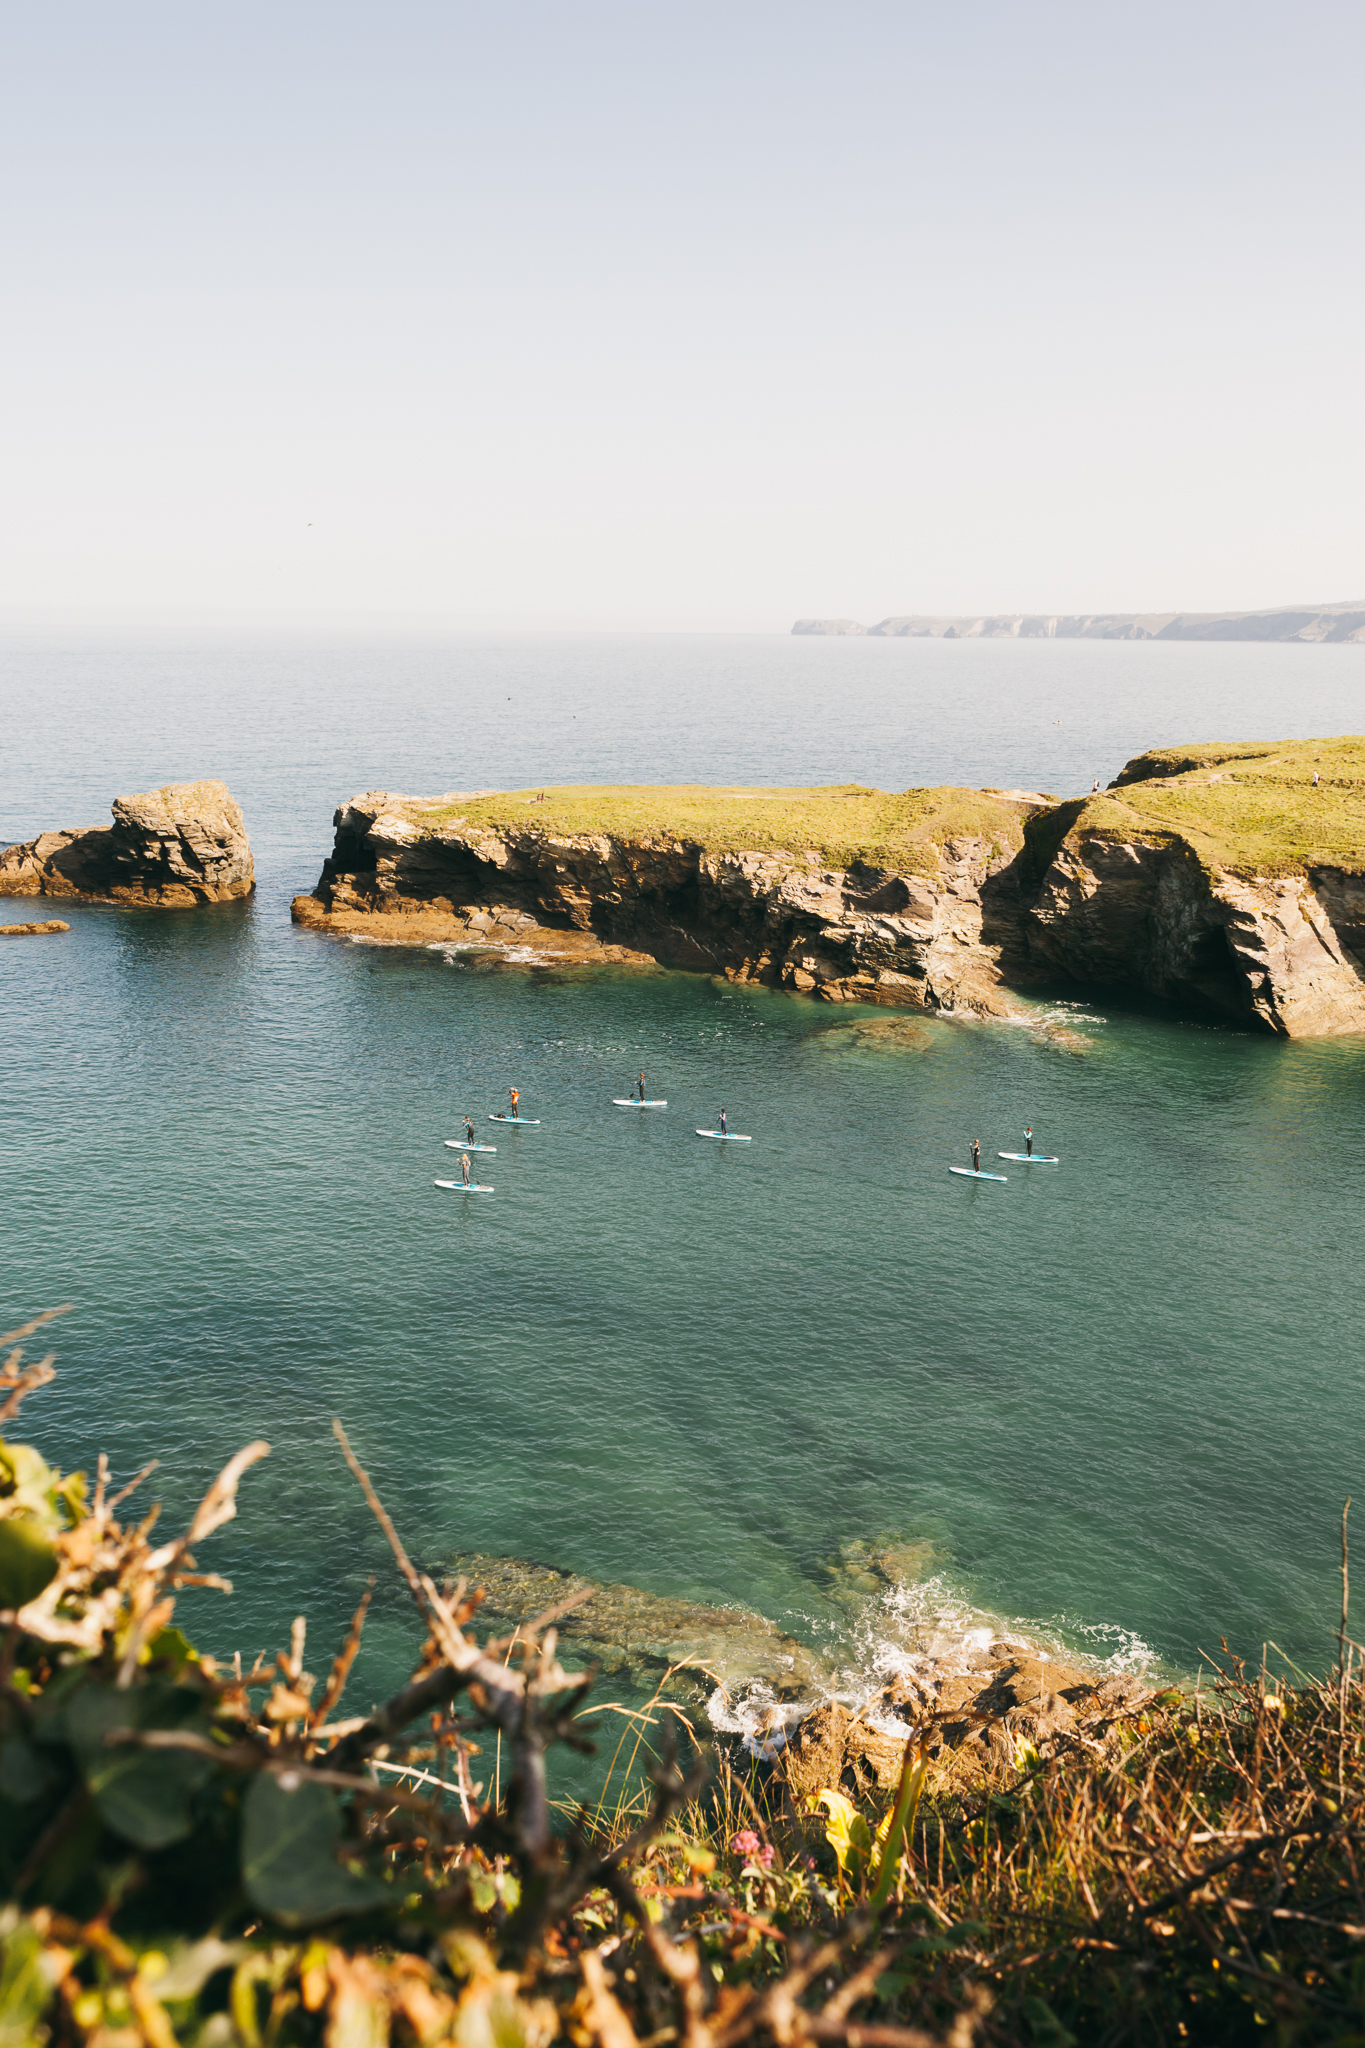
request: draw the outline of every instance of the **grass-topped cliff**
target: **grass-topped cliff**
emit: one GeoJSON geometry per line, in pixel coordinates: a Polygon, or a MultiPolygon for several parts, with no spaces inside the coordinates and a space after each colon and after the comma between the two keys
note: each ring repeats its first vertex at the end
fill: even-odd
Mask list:
{"type": "Polygon", "coordinates": [[[811,788],[676,786],[569,786],[527,790],[433,803],[408,802],[404,813],[424,831],[438,832],[454,824],[496,832],[530,832],[556,838],[593,834],[631,842],[687,842],[715,855],[748,851],[817,854],[828,866],[845,867],[859,861],[875,867],[930,874],[938,870],[937,848],[960,837],[993,840],[1001,853],[1019,849],[1025,818],[1049,798],[943,786],[893,794],[852,784],[811,788]]]}
{"type": "Polygon", "coordinates": [[[1286,742],[1214,743],[1149,751],[1130,760],[1109,790],[1083,804],[1059,806],[1056,824],[1069,812],[1065,832],[1125,841],[1171,842],[1182,838],[1204,862],[1244,876],[1299,876],[1318,866],[1365,871],[1365,735],[1286,742]]]}

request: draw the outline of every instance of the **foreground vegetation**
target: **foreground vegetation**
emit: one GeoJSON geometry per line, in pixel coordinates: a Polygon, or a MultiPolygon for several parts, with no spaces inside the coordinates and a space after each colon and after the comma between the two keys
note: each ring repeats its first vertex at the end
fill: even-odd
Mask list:
{"type": "MultiPolygon", "coordinates": [[[[32,1445],[0,1443],[0,1920],[0,2042],[117,2048],[423,2048],[542,2048],[561,2038],[580,2048],[739,2048],[744,2042],[922,2048],[925,2043],[1355,2043],[1365,2039],[1365,1700],[1344,1618],[1332,1675],[1273,1677],[1230,1660],[1192,1695],[1153,1693],[1038,1749],[1006,1724],[1012,1761],[979,1787],[935,1793],[928,1772],[932,1723],[909,1743],[899,1789],[885,1811],[862,1811],[837,1784],[798,1804],[778,1766],[741,1771],[711,1755],[663,1689],[645,1711],[623,1715],[597,1811],[557,1812],[546,1766],[557,1744],[583,1749],[606,1724],[585,1712],[589,1676],[560,1668],[553,1609],[497,1640],[477,1641],[478,1589],[437,1585],[414,1565],[339,1429],[338,1441],[388,1538],[420,1621],[412,1677],[381,1708],[348,1717],[342,1699],[364,1623],[365,1602],[323,1679],[307,1671],[304,1620],[272,1662],[230,1671],[192,1649],[172,1622],[179,1588],[217,1584],[196,1553],[235,1512],[238,1483],[268,1447],[249,1444],[216,1481],[183,1536],[153,1544],[154,1512],[122,1522],[103,1460],[94,1483],[53,1471],[32,1445]]],[[[12,1333],[0,1377],[0,1425],[53,1371],[18,1348],[37,1324],[12,1333]]]]}
{"type": "Polygon", "coordinates": [[[846,867],[856,862],[903,872],[938,873],[938,848],[958,837],[986,838],[1000,851],[1016,851],[1022,843],[1022,821],[1031,806],[993,792],[944,787],[892,794],[856,785],[787,789],[691,786],[582,786],[504,793],[449,805],[412,804],[412,821],[433,832],[456,823],[492,831],[530,831],[551,836],[598,834],[636,842],[687,842],[715,855],[748,850],[782,852],[799,857],[810,851],[832,866],[846,867]]]}

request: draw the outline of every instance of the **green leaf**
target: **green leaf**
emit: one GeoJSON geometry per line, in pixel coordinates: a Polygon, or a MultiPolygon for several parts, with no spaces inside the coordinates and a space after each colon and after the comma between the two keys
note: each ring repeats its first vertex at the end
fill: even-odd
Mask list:
{"type": "Polygon", "coordinates": [[[1043,2000],[1034,1995],[1023,1999],[1023,2011],[1029,2022],[1033,2038],[1040,2048],[1078,2048],[1077,2039],[1059,2020],[1043,2000]]]}
{"type": "Polygon", "coordinates": [[[871,1855],[872,1839],[866,1821],[844,1794],[832,1789],[826,1789],[819,1794],[815,1804],[826,1806],[827,1816],[825,1827],[826,1837],[836,1856],[841,1871],[856,1877],[865,1867],[871,1855]]]}
{"type": "Polygon", "coordinates": [[[0,1606],[17,1610],[43,1591],[56,1575],[58,1562],[55,1546],[42,1521],[30,1512],[9,1514],[0,1520],[0,1606]]]}
{"type": "Polygon", "coordinates": [[[263,1771],[254,1778],[245,1801],[241,1848],[241,1869],[245,1889],[254,1906],[288,1926],[299,1926],[375,1907],[388,1898],[387,1888],[376,1879],[347,1870],[336,1859],[342,1836],[342,1814],[334,1792],[299,1771],[292,1786],[263,1771]]]}
{"type": "Polygon", "coordinates": [[[40,2028],[40,2019],[54,1992],[56,1971],[44,1956],[44,1944],[29,1922],[19,1920],[12,1906],[0,1918],[0,2048],[36,2048],[48,2030],[40,2028]]]}
{"type": "Polygon", "coordinates": [[[0,1793],[16,1805],[21,1806],[40,1796],[53,1783],[53,1773],[34,1746],[21,1734],[13,1734],[0,1743],[0,1793]]]}
{"type": "Polygon", "coordinates": [[[178,1628],[168,1625],[162,1628],[151,1638],[146,1647],[146,1661],[153,1664],[170,1662],[174,1669],[174,1675],[178,1677],[186,1664],[199,1664],[199,1653],[178,1628]]]}
{"type": "Polygon", "coordinates": [[[103,1684],[88,1683],[70,1700],[65,1713],[66,1730],[102,1819],[112,1830],[140,1848],[155,1849],[184,1838],[192,1831],[191,1798],[215,1766],[212,1758],[195,1752],[107,1745],[107,1735],[121,1729],[177,1728],[205,1736],[209,1729],[202,1695],[164,1682],[154,1681],[122,1691],[103,1684]]]}

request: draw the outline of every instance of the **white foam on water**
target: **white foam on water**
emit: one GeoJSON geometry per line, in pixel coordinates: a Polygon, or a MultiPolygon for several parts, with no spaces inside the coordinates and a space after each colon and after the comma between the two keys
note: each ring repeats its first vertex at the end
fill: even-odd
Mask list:
{"type": "Polygon", "coordinates": [[[1053,1623],[992,1613],[973,1602],[942,1572],[917,1581],[893,1584],[866,1599],[846,1622],[815,1624],[830,1662],[827,1683],[800,1700],[781,1700],[766,1679],[718,1686],[707,1702],[708,1717],[718,1733],[739,1736],[747,1753],[770,1762],[785,1747],[795,1726],[820,1703],[836,1702],[863,1716],[868,1727],[886,1736],[908,1741],[914,1724],[899,1713],[878,1709],[886,1689],[898,1679],[914,1680],[928,1688],[956,1675],[993,1670],[1000,1661],[989,1654],[994,1644],[1041,1661],[1059,1660],[1093,1670],[1096,1676],[1141,1673],[1157,1661],[1150,1647],[1134,1632],[1116,1624],[1079,1622],[1063,1616],[1053,1623]]]}

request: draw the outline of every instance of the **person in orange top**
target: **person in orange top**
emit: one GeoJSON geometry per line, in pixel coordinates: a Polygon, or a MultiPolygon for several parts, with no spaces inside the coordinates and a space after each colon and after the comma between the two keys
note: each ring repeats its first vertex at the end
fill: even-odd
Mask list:
{"type": "Polygon", "coordinates": [[[511,1101],[511,1115],[514,1120],[519,1117],[519,1090],[514,1087],[509,1089],[511,1101]]]}

